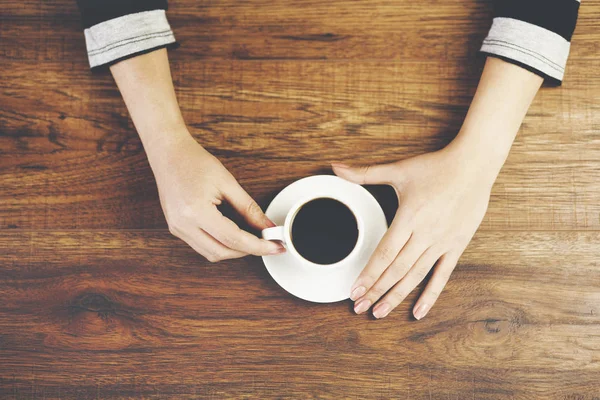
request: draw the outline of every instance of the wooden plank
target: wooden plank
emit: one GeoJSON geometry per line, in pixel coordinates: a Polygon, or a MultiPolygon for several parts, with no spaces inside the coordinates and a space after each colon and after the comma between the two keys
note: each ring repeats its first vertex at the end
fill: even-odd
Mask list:
{"type": "MultiPolygon", "coordinates": [[[[90,399],[95,398],[302,398],[595,399],[600,392],[599,274],[597,265],[600,236],[599,48],[600,8],[595,2],[583,2],[563,88],[542,90],[535,101],[505,167],[494,188],[487,216],[437,305],[422,322],[409,317],[416,293],[385,321],[353,315],[349,302],[316,306],[290,297],[272,281],[257,257],[210,265],[166,230],[152,175],[133,127],[110,75],[89,73],[78,13],[73,0],[47,2],[6,0],[0,18],[0,398],[90,399]]],[[[492,2],[438,1],[263,0],[200,2],[170,1],[169,19],[183,48],[170,53],[174,79],[185,118],[197,140],[218,156],[263,206],[286,184],[306,175],[327,172],[329,161],[374,162],[391,161],[443,147],[459,129],[477,82],[482,62],[475,54],[491,22],[492,2]]],[[[381,195],[388,213],[394,209],[388,197],[381,195]]]]}
{"type": "MultiPolygon", "coordinates": [[[[434,139],[439,147],[446,137],[431,139],[449,128],[458,129],[473,91],[478,71],[467,74],[464,67],[457,65],[451,69],[438,62],[423,64],[387,62],[341,63],[301,62],[226,62],[188,63],[173,63],[173,74],[183,112],[188,124],[207,147],[238,151],[260,151],[264,156],[277,157],[292,146],[302,156],[316,144],[310,140],[328,140],[334,149],[346,149],[364,145],[368,137],[370,149],[380,152],[392,145],[408,149],[434,139]],[[466,83],[458,81],[460,75],[468,79],[466,83]]],[[[1,142],[4,152],[48,152],[65,149],[103,151],[137,150],[140,146],[116,87],[109,76],[93,76],[75,64],[49,63],[28,67],[9,62],[0,66],[7,71],[7,79],[0,84],[0,103],[12,106],[1,109],[0,120],[3,125],[1,142]]]]}
{"type": "Polygon", "coordinates": [[[290,297],[271,280],[257,257],[209,265],[187,247],[163,231],[43,231],[0,232],[0,246],[5,250],[0,265],[0,315],[2,359],[0,366],[0,394],[58,397],[58,392],[69,398],[100,393],[100,397],[149,397],[240,396],[246,392],[261,397],[320,397],[324,398],[363,397],[507,398],[588,398],[598,392],[600,337],[599,332],[600,276],[597,266],[598,232],[486,232],[477,234],[439,302],[420,323],[408,316],[415,298],[414,294],[387,319],[378,322],[369,317],[352,315],[348,301],[320,306],[290,297]]]}
{"type": "MultiPolygon", "coordinates": [[[[460,62],[446,63],[439,61],[420,63],[405,62],[227,61],[197,63],[187,61],[173,64],[173,74],[184,116],[196,136],[206,147],[236,152],[255,151],[268,158],[280,157],[291,148],[304,159],[314,151],[315,141],[328,140],[325,155],[367,148],[376,157],[411,154],[438,148],[449,141],[460,127],[476,86],[481,64],[467,66],[460,62]]],[[[1,144],[4,153],[47,152],[62,150],[137,151],[140,145],[114,83],[108,75],[95,76],[75,64],[49,63],[26,65],[6,61],[0,63],[6,79],[0,82],[0,104],[1,144]]],[[[600,68],[600,61],[585,60],[571,66],[572,77],[563,88],[541,90],[524,122],[521,138],[516,142],[515,151],[535,156],[535,160],[596,160],[600,149],[596,133],[599,125],[600,77],[593,72],[600,68]]]]}
{"type": "MultiPolygon", "coordinates": [[[[0,178],[3,188],[0,194],[0,229],[121,229],[166,228],[152,174],[143,153],[97,153],[68,151],[52,154],[29,154],[17,157],[6,157],[1,161],[0,178]]],[[[524,160],[520,162],[509,161],[493,189],[488,211],[480,229],[485,231],[496,230],[600,230],[600,189],[598,182],[600,167],[591,162],[575,162],[535,163],[524,160]]],[[[327,165],[333,158],[308,161],[269,160],[258,157],[222,154],[221,159],[251,195],[264,207],[285,186],[301,177],[321,173],[331,173],[327,165]]],[[[386,193],[380,199],[385,211],[394,213],[393,194],[386,193]]]]}
{"type": "MultiPolygon", "coordinates": [[[[366,59],[393,60],[471,59],[478,50],[491,24],[493,12],[492,1],[433,0],[409,1],[362,1],[334,0],[325,2],[314,0],[280,0],[276,2],[261,0],[240,1],[227,0],[215,2],[197,2],[171,1],[168,16],[177,38],[183,47],[176,55],[188,59],[245,59],[362,60],[366,59]]],[[[3,12],[0,16],[0,56],[20,61],[75,60],[83,66],[86,62],[85,45],[78,11],[73,0],[61,0],[50,2],[36,1],[24,6],[21,1],[9,0],[3,2],[3,12]]],[[[583,4],[574,41],[572,57],[595,59],[598,52],[597,30],[600,13],[591,1],[583,4]]]]}
{"type": "MultiPolygon", "coordinates": [[[[367,163],[391,161],[444,147],[459,128],[476,83],[477,69],[456,64],[451,67],[439,63],[371,62],[222,61],[200,63],[174,63],[174,74],[185,118],[198,141],[214,152],[263,205],[288,183],[306,175],[327,171],[331,160],[367,163]]],[[[0,100],[11,107],[0,109],[0,143],[5,155],[0,160],[3,185],[0,227],[34,228],[164,228],[164,223],[156,197],[153,179],[122,101],[109,76],[91,76],[84,70],[55,63],[43,63],[41,67],[4,63],[9,78],[0,82],[0,100]]],[[[599,180],[600,143],[597,134],[600,123],[600,79],[592,72],[600,67],[597,61],[584,61],[572,67],[573,77],[562,89],[543,89],[535,101],[493,192],[490,207],[481,229],[600,229],[599,180]]]]}

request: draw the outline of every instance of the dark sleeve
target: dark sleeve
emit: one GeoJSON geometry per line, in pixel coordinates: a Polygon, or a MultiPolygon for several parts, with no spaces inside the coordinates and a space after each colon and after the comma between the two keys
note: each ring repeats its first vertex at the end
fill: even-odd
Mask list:
{"type": "Polygon", "coordinates": [[[501,58],[530,70],[545,78],[551,83],[560,85],[564,76],[565,69],[570,50],[570,43],[576,25],[580,0],[496,0],[495,16],[490,30],[481,47],[481,52],[501,58]]]}
{"type": "Polygon", "coordinates": [[[176,45],[176,41],[166,16],[167,0],[77,0],[78,5],[81,13],[90,67],[94,68],[109,65],[121,60],[129,58],[161,48],[176,45]]]}

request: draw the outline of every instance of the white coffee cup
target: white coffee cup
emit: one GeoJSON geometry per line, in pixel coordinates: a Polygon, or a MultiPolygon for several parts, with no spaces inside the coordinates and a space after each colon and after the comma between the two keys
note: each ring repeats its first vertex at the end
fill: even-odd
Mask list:
{"type": "Polygon", "coordinates": [[[296,202],[289,210],[287,214],[283,225],[269,228],[262,231],[262,239],[281,241],[286,248],[288,254],[294,258],[298,265],[310,268],[334,268],[352,262],[356,257],[363,245],[364,237],[364,228],[365,224],[355,205],[355,203],[352,198],[346,198],[342,195],[330,193],[326,195],[317,195],[307,196],[296,202]],[[346,206],[352,213],[356,220],[358,231],[358,237],[353,249],[348,255],[338,262],[330,264],[318,264],[304,258],[295,248],[292,238],[292,226],[296,216],[302,207],[313,200],[326,198],[335,200],[346,206]]]}

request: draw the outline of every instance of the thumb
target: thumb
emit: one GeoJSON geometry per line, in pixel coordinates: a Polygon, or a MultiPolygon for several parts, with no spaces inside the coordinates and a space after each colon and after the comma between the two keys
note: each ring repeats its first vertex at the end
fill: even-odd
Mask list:
{"type": "Polygon", "coordinates": [[[244,219],[249,225],[256,229],[262,230],[270,227],[274,227],[275,225],[263,212],[261,208],[251,196],[235,181],[225,190],[223,194],[225,198],[231,205],[244,219]]]}
{"type": "Polygon", "coordinates": [[[353,167],[344,164],[336,163],[332,163],[332,167],[335,174],[340,177],[347,180],[361,185],[368,184],[390,184],[393,177],[393,172],[392,172],[394,164],[387,164],[353,167]]]}

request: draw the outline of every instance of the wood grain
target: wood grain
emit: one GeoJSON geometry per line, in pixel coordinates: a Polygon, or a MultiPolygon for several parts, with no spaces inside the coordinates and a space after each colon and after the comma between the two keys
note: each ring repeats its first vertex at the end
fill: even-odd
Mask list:
{"type": "MultiPolygon", "coordinates": [[[[584,0],[563,87],[539,91],[492,194],[488,214],[438,303],[422,322],[409,316],[418,292],[413,293],[389,318],[381,321],[353,315],[349,301],[320,306],[295,299],[276,286],[257,257],[210,265],[167,231],[151,172],[120,95],[108,73],[90,74],[75,1],[3,1],[0,27],[0,399],[220,399],[224,398],[579,399],[600,399],[600,201],[600,57],[600,4],[584,0]]],[[[286,185],[303,176],[329,172],[330,161],[369,163],[395,160],[444,147],[458,131],[476,86],[483,61],[475,54],[491,23],[492,1],[429,0],[415,1],[284,0],[206,1],[177,0],[170,3],[169,18],[182,47],[170,55],[175,87],[186,120],[196,138],[219,158],[263,207],[286,185]]],[[[387,213],[393,215],[393,204],[381,195],[387,213]]]]}
{"type": "MultiPolygon", "coordinates": [[[[253,195],[264,204],[278,190],[295,179],[329,169],[330,161],[369,163],[391,161],[442,148],[458,131],[475,87],[480,65],[466,66],[458,62],[447,63],[440,60],[428,62],[212,61],[199,63],[191,61],[173,62],[173,73],[186,121],[199,142],[221,158],[253,195]]],[[[8,60],[4,68],[8,78],[0,83],[0,100],[13,106],[0,111],[0,121],[4,127],[0,137],[3,151],[16,156],[0,159],[1,173],[8,188],[0,197],[6,205],[0,212],[0,226],[24,228],[105,228],[118,227],[134,229],[165,227],[143,151],[112,78],[91,76],[83,65],[66,67],[56,62],[25,66],[8,60]],[[81,84],[70,87],[73,78],[81,84]]],[[[600,69],[600,61],[584,60],[571,65],[573,75],[563,88],[542,90],[532,106],[493,193],[490,208],[481,229],[600,229],[599,177],[600,142],[596,136],[600,125],[600,78],[593,71],[600,69]]]]}
{"type": "MultiPolygon", "coordinates": [[[[388,60],[471,59],[477,51],[490,26],[493,10],[492,1],[422,0],[418,2],[384,0],[366,1],[332,0],[327,2],[315,0],[279,0],[275,2],[264,0],[224,0],[216,2],[171,1],[169,11],[170,22],[180,43],[184,46],[186,59],[231,59],[254,60],[276,59],[331,60],[388,60]]],[[[63,60],[65,55],[71,56],[70,60],[85,62],[85,45],[75,1],[69,0],[56,0],[50,3],[30,0],[24,6],[22,1],[5,0],[0,18],[0,39],[10,41],[11,45],[0,47],[0,54],[7,58],[26,61],[63,60]]],[[[600,26],[598,9],[593,2],[583,3],[575,37],[572,58],[597,59],[599,45],[595,33],[600,26]]]]}
{"type": "Polygon", "coordinates": [[[209,265],[190,249],[163,231],[32,232],[2,233],[0,243],[8,250],[2,272],[0,317],[4,363],[28,375],[5,378],[5,395],[15,389],[54,392],[73,383],[90,393],[99,385],[104,396],[124,396],[134,389],[139,396],[168,395],[185,398],[207,393],[234,397],[250,392],[257,397],[286,394],[290,397],[393,397],[402,392],[418,398],[428,395],[445,398],[550,398],[554,387],[587,396],[598,392],[597,368],[600,345],[598,308],[600,277],[596,254],[600,234],[596,232],[478,233],[439,302],[425,320],[417,322],[407,317],[415,298],[414,294],[388,319],[380,321],[353,315],[347,302],[318,306],[291,297],[276,285],[256,260],[248,259],[209,265]],[[81,362],[89,356],[95,363],[81,362]]]}

